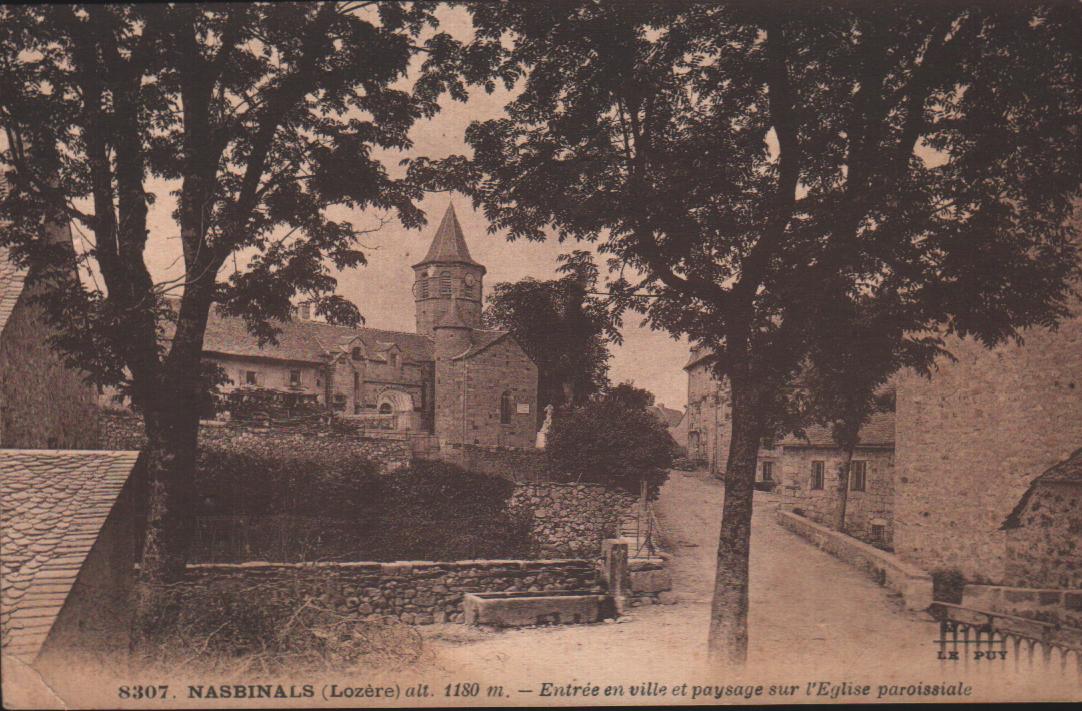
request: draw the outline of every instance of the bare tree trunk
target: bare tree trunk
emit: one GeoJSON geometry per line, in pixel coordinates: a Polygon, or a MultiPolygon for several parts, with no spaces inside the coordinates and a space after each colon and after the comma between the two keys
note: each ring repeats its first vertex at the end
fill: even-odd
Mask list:
{"type": "Polygon", "coordinates": [[[732,397],[732,437],[726,469],[723,511],[717,556],[717,564],[708,643],[708,651],[711,661],[725,667],[739,669],[746,663],[748,640],[747,627],[750,541],[755,471],[762,426],[756,409],[757,404],[743,375],[730,374],[732,397]]]}
{"type": "Polygon", "coordinates": [[[846,455],[844,461],[839,465],[838,474],[838,498],[835,513],[835,529],[840,532],[845,532],[846,528],[846,518],[848,491],[851,467],[855,449],[851,447],[846,449],[846,455]]]}

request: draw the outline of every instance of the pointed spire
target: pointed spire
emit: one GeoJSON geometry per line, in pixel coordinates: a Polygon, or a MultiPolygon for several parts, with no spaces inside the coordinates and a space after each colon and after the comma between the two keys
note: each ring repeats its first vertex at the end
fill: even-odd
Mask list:
{"type": "Polygon", "coordinates": [[[484,268],[478,262],[474,261],[469,252],[464,236],[453,207],[453,203],[449,203],[448,207],[438,228],[428,251],[424,258],[413,267],[434,263],[446,264],[453,263],[464,264],[484,268]]]}

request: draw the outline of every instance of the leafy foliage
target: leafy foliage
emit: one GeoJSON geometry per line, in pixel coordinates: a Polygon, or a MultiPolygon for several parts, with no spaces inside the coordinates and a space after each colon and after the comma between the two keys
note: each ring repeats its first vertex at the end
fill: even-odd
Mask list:
{"type": "Polygon", "coordinates": [[[419,461],[389,474],[379,474],[375,465],[363,457],[325,457],[304,453],[241,451],[216,446],[201,453],[196,482],[199,506],[195,514],[203,519],[193,556],[218,561],[269,560],[442,560],[528,557],[528,519],[508,513],[508,501],[513,489],[512,482],[471,473],[449,464],[419,461]]]}
{"type": "Polygon", "coordinates": [[[676,445],[663,423],[646,408],[641,390],[623,385],[555,418],[546,445],[547,464],[556,480],[596,483],[638,494],[642,480],[646,482],[649,497],[655,497],[668,476],[668,470],[676,454],[676,445]]]}
{"type": "Polygon", "coordinates": [[[497,283],[491,291],[484,315],[486,326],[510,331],[538,366],[539,419],[547,405],[559,407],[580,404],[608,385],[608,343],[620,343],[619,323],[612,318],[606,304],[590,292],[597,289],[599,273],[591,255],[583,250],[561,255],[561,279],[543,281],[529,278],[513,283],[497,283]]]}
{"type": "Polygon", "coordinates": [[[1080,14],[1078,3],[818,3],[805,9],[771,3],[567,2],[471,4],[478,44],[491,50],[492,74],[516,90],[501,118],[471,124],[466,137],[474,155],[413,163],[414,176],[467,190],[493,225],[513,238],[596,241],[620,275],[611,286],[623,306],[644,311],[649,322],[715,352],[717,373],[728,377],[733,401],[732,432],[710,648],[738,665],[746,660],[747,559],[757,442],[791,418],[792,382],[830,320],[866,301],[876,323],[925,364],[943,348],[943,334],[972,335],[988,346],[1019,336],[1027,327],[1052,325],[1065,316],[1080,266],[1068,219],[1082,186],[1082,54],[1076,49],[1080,14]]]}

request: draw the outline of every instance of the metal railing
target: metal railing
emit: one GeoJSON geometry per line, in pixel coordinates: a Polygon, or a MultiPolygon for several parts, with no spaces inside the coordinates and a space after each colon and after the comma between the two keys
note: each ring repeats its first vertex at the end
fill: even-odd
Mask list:
{"type": "Polygon", "coordinates": [[[949,603],[934,602],[928,610],[939,623],[938,653],[941,660],[971,660],[1000,665],[1002,669],[1010,665],[1017,671],[1039,667],[1047,671],[1059,671],[1065,674],[1074,672],[1082,680],[1082,630],[1058,624],[1003,613],[972,609],[949,603]]]}

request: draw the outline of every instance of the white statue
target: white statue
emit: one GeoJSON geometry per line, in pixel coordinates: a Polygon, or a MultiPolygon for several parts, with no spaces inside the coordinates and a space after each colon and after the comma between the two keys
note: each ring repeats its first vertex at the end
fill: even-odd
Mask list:
{"type": "Polygon", "coordinates": [[[537,434],[535,445],[537,449],[543,449],[546,447],[547,435],[551,428],[554,409],[554,405],[550,404],[545,407],[545,419],[540,429],[537,434]]]}

